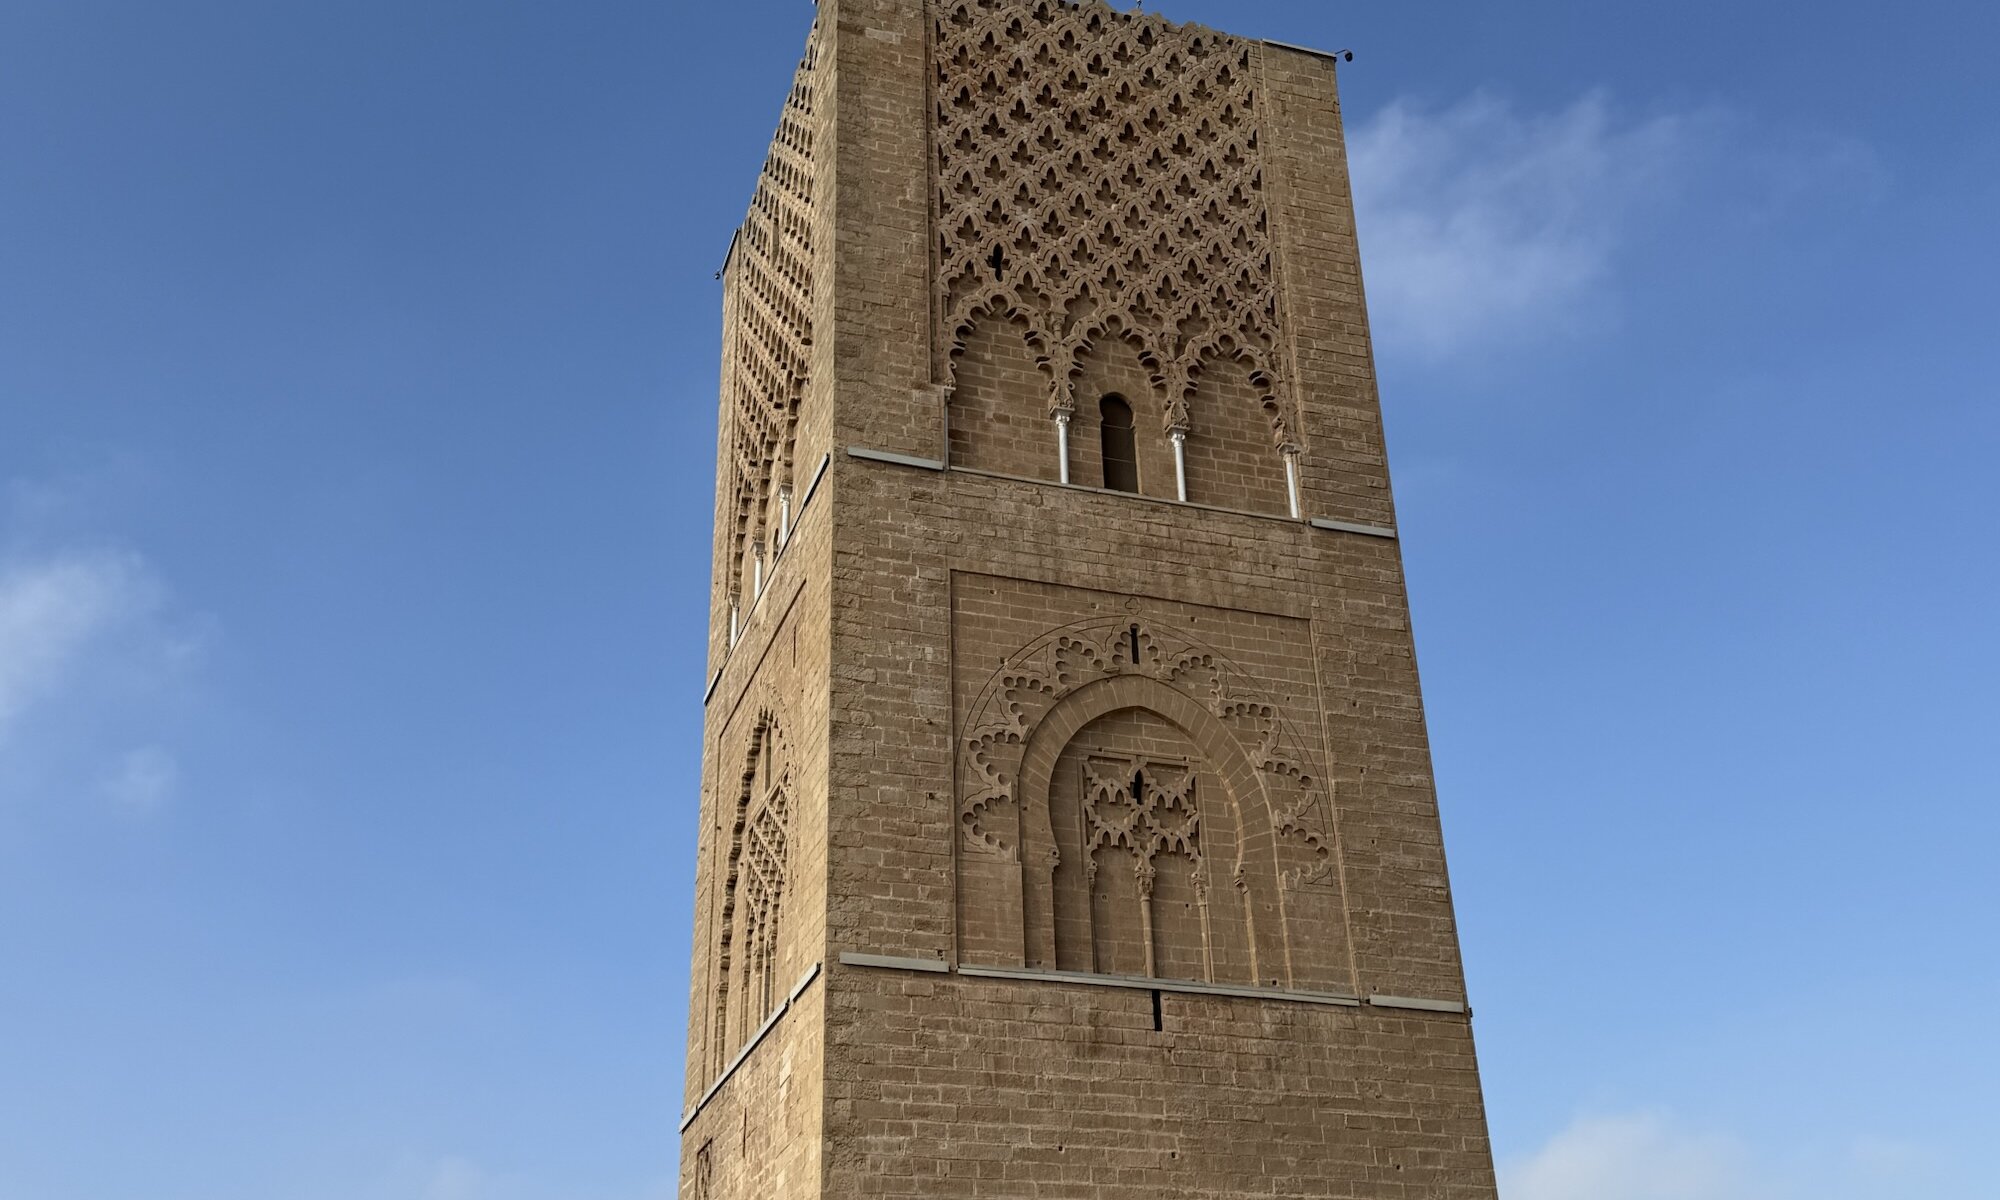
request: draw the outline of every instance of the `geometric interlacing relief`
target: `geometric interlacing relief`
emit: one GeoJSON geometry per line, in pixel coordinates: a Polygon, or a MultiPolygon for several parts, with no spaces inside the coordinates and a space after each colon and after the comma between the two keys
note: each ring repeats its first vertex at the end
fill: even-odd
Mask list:
{"type": "Polygon", "coordinates": [[[1135,877],[1146,895],[1157,873],[1152,863],[1157,856],[1178,853],[1189,859],[1199,872],[1203,866],[1199,848],[1199,816],[1193,800],[1194,775],[1186,764],[1163,764],[1144,759],[1116,758],[1093,755],[1084,763],[1083,811],[1086,823],[1087,876],[1094,878],[1101,865],[1097,851],[1122,848],[1133,856],[1135,877]]]}
{"type": "Polygon", "coordinates": [[[820,28],[815,24],[730,260],[733,306],[725,315],[723,396],[730,448],[726,462],[730,528],[728,572],[722,581],[731,600],[746,599],[744,578],[756,553],[775,544],[779,496],[792,487],[794,433],[808,378],[814,292],[813,216],[815,207],[814,120],[820,28]]]}
{"type": "Polygon", "coordinates": [[[1199,934],[1205,978],[1214,978],[1209,896],[1211,877],[1201,852],[1200,815],[1195,803],[1196,772],[1186,763],[1162,762],[1144,757],[1115,757],[1091,753],[1083,762],[1081,796],[1084,890],[1092,898],[1090,922],[1056,921],[1059,963],[1065,957],[1088,962],[1096,971],[1111,969],[1095,946],[1095,917],[1109,890],[1098,886],[1102,871],[1129,868],[1136,893],[1132,907],[1138,918],[1143,974],[1156,975],[1161,972],[1160,934],[1153,901],[1164,863],[1170,871],[1176,858],[1187,866],[1187,878],[1200,911],[1194,933],[1199,934]],[[1093,938],[1088,954],[1064,954],[1059,942],[1070,928],[1087,928],[1093,938]]]}
{"type": "MultiPolygon", "coordinates": [[[[1116,12],[1095,0],[951,0],[938,10],[937,162],[941,313],[955,353],[982,320],[1019,322],[1047,374],[1051,413],[1075,411],[1073,383],[1094,343],[1120,338],[1135,350],[1163,397],[1162,424],[1170,431],[1190,428],[1189,401],[1205,368],[1228,359],[1249,368],[1279,447],[1290,448],[1295,433],[1279,365],[1279,304],[1249,44],[1205,29],[1116,12]]],[[[956,362],[939,364],[949,383],[956,362]]]]}
{"type": "Polygon", "coordinates": [[[722,870],[721,904],[716,925],[710,1070],[718,1072],[782,1000],[779,982],[781,936],[790,862],[790,823],[795,782],[790,753],[777,717],[766,708],[753,729],[730,825],[726,829],[727,856],[722,870]]]}
{"type": "Polygon", "coordinates": [[[1086,685],[1117,676],[1138,674],[1189,696],[1223,722],[1243,743],[1253,764],[1267,776],[1272,795],[1282,798],[1277,827],[1312,851],[1313,866],[1285,880],[1289,887],[1324,881],[1330,873],[1330,839],[1324,828],[1324,796],[1301,740],[1275,705],[1258,697],[1251,681],[1225,658],[1185,636],[1136,618],[1115,617],[1068,627],[1049,634],[1013,657],[996,673],[973,706],[960,756],[964,794],[959,813],[965,849],[974,855],[1018,859],[1018,837],[1010,831],[1017,820],[1015,788],[1020,751],[1043,716],[1059,702],[1086,685]]]}
{"type": "Polygon", "coordinates": [[[1268,691],[1218,651],[1142,617],[1106,616],[1054,629],[1007,659],[969,705],[958,748],[962,950],[968,961],[1274,985],[1329,986],[1343,978],[1338,955],[1344,942],[1330,801],[1309,744],[1268,691]],[[1167,748],[1168,754],[1139,754],[1120,749],[1121,737],[1167,748]]]}

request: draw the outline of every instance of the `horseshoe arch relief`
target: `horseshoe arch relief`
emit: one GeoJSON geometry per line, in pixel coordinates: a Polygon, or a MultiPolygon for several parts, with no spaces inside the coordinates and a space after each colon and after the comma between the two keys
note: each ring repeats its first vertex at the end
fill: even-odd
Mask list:
{"type": "Polygon", "coordinates": [[[960,955],[976,964],[1319,990],[1350,987],[1331,798],[1309,731],[1317,713],[1294,714],[1276,687],[1161,614],[1126,611],[1055,624],[1009,655],[971,695],[957,735],[960,955]]]}

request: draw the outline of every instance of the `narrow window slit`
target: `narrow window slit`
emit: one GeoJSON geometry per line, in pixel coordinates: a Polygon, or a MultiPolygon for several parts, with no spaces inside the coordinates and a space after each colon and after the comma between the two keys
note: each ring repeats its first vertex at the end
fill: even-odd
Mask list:
{"type": "Polygon", "coordinates": [[[1122,397],[1114,394],[1105,396],[1100,403],[1100,425],[1102,453],[1103,486],[1109,490],[1135,493],[1140,490],[1134,421],[1131,407],[1122,397]]]}
{"type": "Polygon", "coordinates": [[[1152,1003],[1153,1028],[1155,1032],[1163,1032],[1163,1008],[1162,991],[1155,989],[1151,991],[1152,1003]]]}

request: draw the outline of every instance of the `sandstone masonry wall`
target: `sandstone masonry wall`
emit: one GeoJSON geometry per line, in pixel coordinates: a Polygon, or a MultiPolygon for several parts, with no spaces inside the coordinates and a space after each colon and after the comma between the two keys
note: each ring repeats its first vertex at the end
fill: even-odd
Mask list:
{"type": "MultiPolygon", "coordinates": [[[[761,484],[719,497],[715,669],[708,714],[682,1195],[709,1200],[908,1196],[1125,1200],[1326,1197],[1491,1200],[1495,1193],[1394,524],[1331,60],[1105,7],[1045,0],[824,0],[785,136],[811,133],[811,175],[789,227],[813,273],[792,304],[811,327],[787,386],[794,527],[751,606],[727,602],[755,561],[761,484]],[[1114,394],[1134,410],[1138,491],[1107,490],[1098,407],[1114,394]],[[784,783],[783,902],[771,923],[769,801],[784,783]],[[1069,486],[1060,485],[1059,418],[1067,422],[1069,486]],[[788,996],[764,1021],[766,975],[788,996]],[[773,722],[784,732],[782,761],[765,753],[773,722]]],[[[730,317],[726,363],[766,324],[730,317]]],[[[751,280],[740,256],[729,281],[733,314],[751,280]]],[[[747,461],[725,430],[724,467],[747,461]]]]}

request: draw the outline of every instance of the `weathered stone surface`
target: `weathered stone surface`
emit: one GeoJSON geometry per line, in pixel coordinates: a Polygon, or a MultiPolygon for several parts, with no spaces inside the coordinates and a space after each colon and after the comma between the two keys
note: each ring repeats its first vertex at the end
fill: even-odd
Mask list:
{"type": "Polygon", "coordinates": [[[1310,526],[1310,518],[1394,528],[1331,60],[1153,17],[1049,0],[824,0],[751,215],[726,270],[724,391],[689,1056],[682,1195],[717,1200],[906,1196],[1125,1200],[1324,1197],[1490,1200],[1495,1190],[1432,783],[1397,542],[1310,526]],[[841,953],[1018,972],[1015,978],[841,964],[841,953]],[[939,472],[848,455],[850,447],[949,463],[939,472]],[[1376,995],[1439,1002],[1437,1013],[1369,1004],[1376,995]]]}

